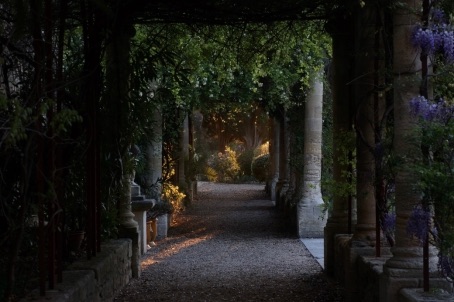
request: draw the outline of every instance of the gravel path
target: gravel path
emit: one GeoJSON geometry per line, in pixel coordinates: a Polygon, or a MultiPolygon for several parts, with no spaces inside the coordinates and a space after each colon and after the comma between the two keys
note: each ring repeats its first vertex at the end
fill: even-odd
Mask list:
{"type": "Polygon", "coordinates": [[[200,182],[198,188],[198,198],[191,207],[177,217],[174,225],[169,231],[169,237],[159,241],[142,259],[142,276],[138,279],[133,279],[116,298],[115,301],[279,301],[343,301],[341,288],[326,279],[321,268],[301,242],[293,235],[289,235],[285,230],[285,224],[264,194],[263,185],[239,184],[223,184],[200,182]]]}

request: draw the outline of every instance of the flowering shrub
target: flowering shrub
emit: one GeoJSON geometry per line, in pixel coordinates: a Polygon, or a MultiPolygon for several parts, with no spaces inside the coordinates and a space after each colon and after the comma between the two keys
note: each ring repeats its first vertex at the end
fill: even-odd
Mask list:
{"type": "Polygon", "coordinates": [[[454,280],[454,177],[454,106],[441,99],[436,102],[432,102],[421,96],[411,101],[411,109],[414,115],[420,118],[419,128],[421,137],[422,160],[418,161],[415,168],[419,178],[418,188],[423,192],[421,204],[416,206],[409,220],[407,231],[424,243],[428,238],[439,250],[439,269],[449,279],[454,280]]]}
{"type": "Polygon", "coordinates": [[[237,161],[237,157],[235,151],[228,147],[227,146],[225,153],[220,152],[216,154],[211,156],[208,161],[208,165],[216,171],[218,180],[219,181],[235,180],[237,178],[240,171],[240,167],[237,161]]]}
{"type": "Polygon", "coordinates": [[[180,191],[179,187],[170,183],[166,182],[164,183],[163,184],[162,193],[162,197],[163,201],[168,203],[172,206],[170,208],[171,210],[167,213],[171,213],[175,211],[178,212],[184,209],[184,200],[186,196],[184,193],[180,192],[180,191]]]}

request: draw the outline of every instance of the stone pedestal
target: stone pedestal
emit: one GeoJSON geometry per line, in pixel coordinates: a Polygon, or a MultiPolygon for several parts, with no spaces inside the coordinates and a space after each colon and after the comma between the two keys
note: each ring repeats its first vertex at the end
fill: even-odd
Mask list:
{"type": "Polygon", "coordinates": [[[335,239],[336,235],[341,234],[347,234],[348,228],[347,216],[347,212],[339,212],[338,215],[334,215],[328,218],[327,224],[324,229],[324,267],[325,271],[328,275],[332,277],[336,274],[335,261],[335,239]]]}
{"type": "Polygon", "coordinates": [[[132,198],[132,210],[134,214],[134,219],[138,224],[140,236],[140,251],[141,255],[147,252],[147,211],[151,209],[155,204],[155,200],[151,199],[145,199],[144,195],[140,195],[132,198]]]}
{"type": "Polygon", "coordinates": [[[140,194],[140,189],[136,186],[131,185],[131,182],[129,178],[124,178],[124,186],[128,189],[124,193],[123,200],[121,200],[119,211],[120,226],[119,229],[119,238],[128,238],[132,240],[132,260],[131,258],[132,276],[136,278],[140,277],[140,261],[139,261],[141,253],[140,252],[140,244],[139,227],[137,221],[134,220],[134,215],[131,210],[132,200],[132,194],[140,194]]]}

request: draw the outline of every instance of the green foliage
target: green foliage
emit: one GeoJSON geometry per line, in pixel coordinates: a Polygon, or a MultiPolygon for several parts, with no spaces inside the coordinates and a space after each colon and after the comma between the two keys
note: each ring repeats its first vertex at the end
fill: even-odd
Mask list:
{"type": "Polygon", "coordinates": [[[225,153],[220,152],[211,156],[208,161],[208,165],[216,171],[217,177],[217,181],[223,182],[234,181],[239,177],[240,167],[237,160],[237,156],[235,151],[227,147],[225,153]]]}
{"type": "MultiPolygon", "coordinates": [[[[436,231],[432,231],[432,242],[439,250],[441,256],[450,259],[454,258],[454,189],[453,185],[454,179],[454,122],[450,119],[445,123],[430,121],[420,121],[421,138],[423,149],[423,157],[416,162],[414,169],[418,176],[419,180],[416,188],[422,192],[422,205],[433,209],[433,221],[436,231]]],[[[451,278],[454,276],[451,270],[447,275],[451,278]]],[[[442,262],[440,269],[445,269],[442,262]]]]}
{"type": "Polygon", "coordinates": [[[246,149],[248,150],[245,150],[239,154],[237,159],[240,169],[240,175],[245,176],[251,176],[252,172],[251,167],[254,156],[254,150],[250,149],[246,149]]]}
{"type": "Polygon", "coordinates": [[[181,192],[179,187],[170,183],[163,183],[162,195],[163,203],[167,202],[172,207],[170,208],[169,208],[167,213],[179,212],[183,210],[184,208],[184,200],[186,196],[185,194],[181,192]]]}
{"type": "Polygon", "coordinates": [[[432,78],[434,90],[434,94],[436,98],[442,97],[449,102],[454,102],[454,64],[446,64],[444,61],[440,60],[437,65],[437,72],[433,78],[432,78]]]}
{"type": "Polygon", "coordinates": [[[332,178],[322,178],[322,185],[324,205],[324,211],[328,211],[331,209],[332,203],[335,198],[347,198],[356,195],[356,174],[355,170],[356,164],[356,157],[355,150],[356,142],[355,144],[356,137],[353,131],[341,133],[338,138],[334,143],[333,152],[335,152],[340,165],[344,167],[341,177],[342,181],[336,181],[332,178]]]}
{"type": "Polygon", "coordinates": [[[203,178],[211,182],[214,182],[218,180],[218,175],[215,169],[209,166],[206,166],[204,169],[203,175],[201,175],[203,178]]]}
{"type": "Polygon", "coordinates": [[[262,182],[266,181],[268,178],[269,171],[270,167],[270,155],[268,154],[263,154],[259,156],[254,158],[252,162],[251,168],[253,176],[259,181],[262,182]]]}
{"type": "Polygon", "coordinates": [[[154,207],[147,212],[147,219],[150,220],[162,215],[166,214],[170,214],[176,212],[176,213],[180,212],[184,209],[185,205],[184,203],[186,195],[181,191],[181,188],[165,180],[162,184],[162,191],[161,196],[157,203],[156,203],[154,207]]]}

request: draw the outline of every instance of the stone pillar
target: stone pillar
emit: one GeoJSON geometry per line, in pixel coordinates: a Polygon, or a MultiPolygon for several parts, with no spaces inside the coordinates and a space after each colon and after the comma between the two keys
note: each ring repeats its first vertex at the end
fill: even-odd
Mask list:
{"type": "Polygon", "coordinates": [[[287,115],[284,109],[282,113],[279,120],[280,125],[279,128],[280,132],[279,135],[279,179],[276,186],[276,204],[280,209],[284,209],[285,203],[284,199],[286,195],[289,185],[289,135],[288,130],[287,115]]]}
{"type": "MultiPolygon", "coordinates": [[[[379,71],[375,69],[375,60],[379,50],[375,48],[375,33],[376,29],[377,9],[366,2],[366,6],[358,9],[356,13],[355,58],[355,80],[353,84],[354,88],[355,109],[354,122],[357,134],[356,137],[356,161],[357,183],[356,187],[357,211],[357,222],[352,239],[352,247],[358,247],[375,246],[376,207],[375,198],[375,156],[374,158],[375,146],[374,110],[379,110],[378,97],[374,81],[376,75],[379,71]],[[377,101],[375,105],[373,101],[377,101]]],[[[381,101],[386,102],[382,97],[381,101]]],[[[382,108],[386,104],[381,104],[382,108]]]]}
{"type": "MultiPolygon", "coordinates": [[[[355,12],[355,78],[353,88],[355,109],[353,118],[356,131],[356,198],[357,220],[353,236],[348,238],[345,245],[341,245],[345,251],[341,252],[344,256],[343,267],[340,271],[344,272],[342,277],[346,291],[346,301],[361,301],[360,293],[364,290],[361,286],[361,276],[358,272],[358,260],[359,256],[375,257],[376,251],[374,247],[376,243],[376,211],[375,188],[376,184],[375,161],[375,123],[381,120],[386,104],[386,100],[378,95],[378,77],[380,73],[379,58],[380,49],[376,49],[376,23],[377,17],[380,13],[377,7],[369,2],[365,2],[365,6],[357,8],[355,12]]],[[[337,238],[341,243],[342,237],[337,238]]]]}
{"type": "MultiPolygon", "coordinates": [[[[349,82],[350,82],[352,71],[351,57],[353,51],[351,46],[353,39],[352,33],[353,29],[352,24],[350,19],[339,18],[338,20],[332,20],[328,27],[332,36],[333,54],[333,59],[331,68],[332,76],[333,112],[333,177],[335,182],[345,182],[345,172],[348,168],[338,159],[342,156],[335,145],[342,140],[346,132],[351,131],[351,124],[350,101],[351,95],[349,82]]],[[[344,234],[348,233],[348,197],[344,196],[335,196],[333,200],[333,205],[324,232],[324,264],[325,270],[328,275],[333,276],[335,272],[335,236],[338,234],[344,234]]]]}
{"type": "Polygon", "coordinates": [[[277,183],[279,179],[279,168],[280,150],[279,146],[280,134],[280,125],[278,120],[274,117],[270,119],[270,127],[271,137],[269,146],[270,150],[270,166],[271,172],[270,170],[269,191],[270,197],[274,205],[276,205],[276,189],[277,183]]]}
{"type": "Polygon", "coordinates": [[[155,204],[155,200],[151,199],[146,199],[144,195],[142,195],[140,190],[140,186],[133,182],[132,181],[131,188],[131,197],[132,205],[131,205],[134,216],[134,220],[137,222],[140,234],[139,238],[140,246],[140,254],[142,255],[148,251],[147,243],[147,234],[149,231],[147,228],[147,211],[151,209],[155,204]]]}
{"type": "Polygon", "coordinates": [[[146,187],[150,188],[150,192],[151,198],[160,203],[162,191],[162,184],[160,180],[162,179],[162,113],[160,108],[156,108],[153,113],[153,134],[151,140],[148,142],[146,151],[147,161],[146,187]]]}
{"type": "Polygon", "coordinates": [[[132,257],[131,262],[132,274],[133,278],[139,278],[141,273],[140,264],[140,240],[139,227],[138,223],[134,219],[134,215],[132,212],[132,195],[141,194],[137,191],[139,186],[132,186],[132,183],[130,177],[124,177],[123,184],[124,187],[123,194],[120,200],[119,211],[118,215],[119,219],[120,228],[119,229],[119,238],[128,238],[132,240],[132,257]]]}
{"type": "Polygon", "coordinates": [[[184,114],[183,124],[181,125],[180,132],[180,155],[178,165],[178,187],[186,189],[187,187],[185,172],[185,161],[188,159],[189,143],[188,114],[185,112],[180,111],[181,114],[184,114]]]}
{"type": "Polygon", "coordinates": [[[321,191],[321,169],[322,147],[322,130],[323,90],[322,73],[320,72],[318,76],[314,77],[311,89],[306,99],[305,107],[304,130],[304,166],[302,184],[302,198],[298,201],[297,208],[298,233],[299,237],[310,238],[322,238],[325,221],[322,211],[322,207],[323,201],[321,191]]]}
{"type": "MultiPolygon", "coordinates": [[[[126,139],[125,129],[130,129],[128,118],[129,106],[129,79],[131,70],[129,62],[130,56],[130,42],[135,33],[132,21],[125,16],[118,17],[122,22],[114,25],[112,29],[113,34],[106,47],[106,83],[107,87],[105,97],[107,104],[106,122],[110,123],[104,127],[109,127],[105,132],[106,148],[114,148],[118,152],[120,157],[115,159],[123,161],[129,161],[131,156],[129,153],[132,142],[126,139]]],[[[119,181],[121,181],[121,195],[118,200],[119,238],[128,238],[132,240],[132,276],[136,278],[140,276],[140,266],[139,259],[140,255],[138,223],[133,219],[134,215],[131,211],[131,178],[133,170],[126,169],[116,172],[124,175],[118,175],[119,181]]]]}
{"type": "MultiPolygon", "coordinates": [[[[394,55],[393,61],[394,83],[394,146],[395,154],[404,158],[418,156],[420,150],[415,143],[410,142],[410,136],[414,135],[417,121],[410,113],[409,101],[419,95],[419,86],[421,82],[421,63],[419,59],[419,54],[412,46],[410,38],[413,27],[420,21],[416,14],[421,10],[421,1],[405,0],[402,7],[394,11],[393,23],[394,29],[393,41],[394,55]]],[[[422,287],[423,251],[418,241],[411,238],[406,231],[408,219],[412,212],[413,207],[420,200],[420,194],[413,189],[416,182],[415,174],[410,171],[409,165],[401,164],[396,171],[395,184],[395,204],[396,212],[395,245],[391,248],[392,256],[383,267],[383,273],[380,279],[380,301],[398,301],[398,295],[401,288],[408,287],[422,287]]],[[[429,257],[430,261],[429,266],[432,270],[436,269],[436,260],[433,254],[429,257]]]]}

